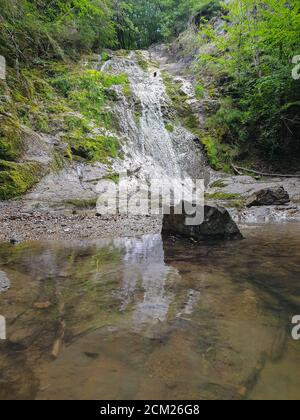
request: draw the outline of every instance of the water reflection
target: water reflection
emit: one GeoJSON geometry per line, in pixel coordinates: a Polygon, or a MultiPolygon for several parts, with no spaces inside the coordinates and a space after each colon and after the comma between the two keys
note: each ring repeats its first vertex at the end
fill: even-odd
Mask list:
{"type": "Polygon", "coordinates": [[[137,304],[132,316],[133,324],[134,328],[145,328],[146,324],[155,325],[158,321],[162,322],[166,320],[170,304],[173,298],[172,294],[166,291],[167,280],[173,276],[178,276],[177,270],[167,266],[164,261],[164,252],[162,240],[160,235],[147,235],[139,239],[127,239],[114,241],[115,246],[125,249],[123,276],[121,292],[122,303],[121,310],[125,310],[133,301],[138,287],[141,286],[143,293],[143,300],[137,304]]]}
{"type": "Polygon", "coordinates": [[[300,308],[299,278],[300,274],[300,225],[246,230],[247,240],[237,243],[215,244],[197,246],[187,243],[162,242],[160,235],[149,235],[136,239],[118,239],[111,241],[83,241],[71,243],[38,243],[0,246],[0,314],[5,316],[7,321],[7,341],[0,341],[0,399],[17,398],[67,398],[118,399],[122,398],[203,399],[279,398],[293,398],[300,395],[299,363],[300,359],[299,346],[290,339],[290,319],[300,308]]]}

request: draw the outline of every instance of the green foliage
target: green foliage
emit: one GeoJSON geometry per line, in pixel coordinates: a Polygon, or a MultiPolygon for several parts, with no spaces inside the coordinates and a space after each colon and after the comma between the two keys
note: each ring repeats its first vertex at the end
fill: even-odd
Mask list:
{"type": "MultiPolygon", "coordinates": [[[[213,6],[219,1],[197,0],[54,0],[0,0],[1,17],[0,22],[0,54],[6,57],[10,65],[18,67],[20,63],[42,62],[49,59],[64,59],[68,57],[73,57],[84,51],[116,47],[128,49],[144,48],[167,37],[177,35],[183,30],[192,16],[198,12],[207,17],[212,15],[213,6]]],[[[109,57],[104,52],[101,57],[104,61],[109,57]]]]}
{"type": "Polygon", "coordinates": [[[211,188],[225,188],[227,185],[224,181],[220,180],[218,180],[214,182],[211,186],[211,188]]]}
{"type": "Polygon", "coordinates": [[[104,61],[104,62],[109,60],[109,56],[107,52],[103,51],[101,54],[101,60],[104,61]]]}
{"type": "Polygon", "coordinates": [[[204,90],[205,92],[204,86],[200,85],[196,85],[195,90],[195,92],[196,98],[200,100],[201,99],[204,97],[204,90]]]}
{"type": "Polygon", "coordinates": [[[211,136],[201,137],[201,141],[205,148],[206,153],[211,167],[217,170],[220,169],[220,162],[218,156],[218,150],[217,148],[215,138],[214,140],[211,136]]]}
{"type": "Polygon", "coordinates": [[[149,45],[160,42],[167,38],[179,35],[193,16],[199,13],[205,17],[209,17],[213,16],[217,8],[216,6],[221,2],[217,0],[124,0],[112,0],[113,8],[115,10],[114,19],[116,26],[118,41],[120,46],[126,49],[147,48],[149,45]]]}
{"type": "Polygon", "coordinates": [[[300,146],[300,81],[292,78],[292,61],[293,57],[300,54],[300,4],[298,0],[262,0],[258,2],[254,0],[233,0],[225,6],[224,29],[223,35],[210,24],[203,24],[199,40],[202,43],[211,40],[216,47],[215,53],[201,56],[199,60],[201,67],[208,66],[214,69],[214,75],[217,79],[216,86],[225,98],[221,103],[218,111],[210,120],[210,127],[217,131],[219,139],[257,150],[266,158],[274,160],[290,155],[299,154],[300,146]]]}
{"type": "Polygon", "coordinates": [[[105,89],[106,89],[119,84],[126,86],[128,85],[128,80],[127,76],[123,74],[119,75],[111,75],[95,70],[79,70],[71,72],[64,73],[52,80],[52,86],[54,86],[56,90],[66,98],[69,106],[76,111],[80,111],[82,115],[97,123],[102,122],[105,126],[109,126],[109,115],[102,110],[106,100],[105,89]]]}
{"type": "Polygon", "coordinates": [[[65,138],[70,144],[71,150],[73,155],[87,160],[93,162],[101,162],[107,164],[110,158],[117,158],[118,156],[119,145],[118,140],[114,137],[103,136],[83,137],[77,133],[72,133],[65,138]]]}
{"type": "Polygon", "coordinates": [[[54,0],[50,2],[46,0],[0,0],[1,17],[0,22],[0,54],[6,57],[9,63],[17,65],[21,62],[29,63],[39,59],[60,58],[76,54],[80,51],[115,45],[116,41],[116,35],[112,15],[111,0],[54,0]]]}
{"type": "Polygon", "coordinates": [[[205,194],[205,198],[212,200],[235,200],[241,197],[240,196],[239,194],[233,194],[221,192],[216,192],[214,193],[207,193],[205,194]]]}

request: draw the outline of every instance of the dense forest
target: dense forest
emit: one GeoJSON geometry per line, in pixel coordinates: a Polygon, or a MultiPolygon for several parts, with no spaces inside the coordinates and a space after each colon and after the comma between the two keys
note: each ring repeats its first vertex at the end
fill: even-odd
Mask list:
{"type": "Polygon", "coordinates": [[[211,125],[221,132],[219,138],[226,142],[237,144],[239,148],[253,148],[260,156],[281,163],[288,161],[288,168],[291,164],[291,158],[296,156],[295,167],[299,169],[300,135],[300,93],[299,70],[296,66],[300,59],[300,4],[298,0],[231,0],[223,10],[224,27],[222,32],[210,23],[202,23],[200,30],[199,43],[205,44],[209,38],[216,47],[213,53],[203,54],[199,59],[200,66],[206,66],[211,79],[220,87],[220,108],[211,120],[211,125]]]}
{"type": "Polygon", "coordinates": [[[83,51],[108,47],[129,49],[140,48],[145,48],[170,36],[178,34],[185,28],[186,24],[196,11],[207,2],[203,0],[74,0],[63,1],[59,0],[49,1],[39,0],[1,0],[0,33],[1,53],[11,61],[16,60],[27,63],[40,57],[47,58],[51,57],[62,58],[66,55],[73,56],[83,51]]]}
{"type": "MultiPolygon", "coordinates": [[[[215,0],[0,0],[0,54],[7,60],[7,80],[0,82],[0,118],[1,198],[8,198],[26,191],[37,179],[36,172],[26,166],[23,177],[13,163],[20,160],[20,127],[24,124],[39,132],[48,132],[51,115],[56,119],[59,111],[69,109],[80,112],[91,121],[102,118],[105,126],[111,124],[106,114],[99,112],[105,101],[105,89],[115,83],[128,84],[125,76],[111,78],[100,73],[82,73],[76,66],[82,56],[94,52],[100,54],[104,62],[110,50],[127,50],[148,49],[152,44],[164,43],[183,48],[181,56],[192,55],[191,75],[196,83],[195,89],[198,99],[210,99],[214,106],[206,112],[205,127],[193,127],[204,145],[212,167],[230,171],[232,160],[280,170],[284,167],[292,171],[299,169],[300,143],[300,69],[300,0],[232,0],[223,3],[215,0]],[[180,44],[183,34],[189,31],[188,44],[180,44]],[[6,183],[12,181],[14,185],[7,190],[6,183]]],[[[64,128],[74,154],[83,150],[82,155],[92,160],[105,160],[107,155],[116,156],[115,140],[98,139],[97,150],[90,140],[83,144],[82,134],[89,130],[81,120],[79,128],[69,120],[64,128]]],[[[70,150],[64,153],[70,157],[70,150]]]]}

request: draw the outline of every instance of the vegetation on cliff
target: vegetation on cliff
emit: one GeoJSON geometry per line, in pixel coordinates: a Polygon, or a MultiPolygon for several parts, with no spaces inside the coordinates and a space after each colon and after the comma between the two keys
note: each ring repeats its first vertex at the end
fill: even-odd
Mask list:
{"type": "Polygon", "coordinates": [[[300,81],[295,69],[296,59],[300,54],[300,4],[298,0],[261,0],[233,0],[224,6],[222,20],[208,22],[202,21],[198,35],[198,41],[202,47],[210,43],[215,46],[199,56],[198,71],[209,75],[212,96],[218,99],[219,107],[207,122],[210,131],[218,143],[236,145],[240,153],[254,154],[261,159],[272,161],[273,165],[281,166],[287,162],[289,168],[292,162],[297,168],[300,154],[300,81]]]}
{"type": "MultiPolygon", "coordinates": [[[[104,63],[109,57],[109,48],[126,50],[149,47],[152,43],[172,41],[183,48],[181,57],[185,56],[198,64],[193,69],[196,98],[204,103],[205,123],[201,125],[166,74],[166,87],[182,121],[203,143],[212,167],[229,171],[233,160],[245,161],[272,162],[273,166],[297,167],[300,154],[300,79],[297,65],[300,54],[300,5],[298,0],[233,0],[224,4],[217,0],[65,0],[0,0],[0,55],[5,57],[7,65],[7,79],[0,81],[0,120],[1,198],[15,197],[37,182],[42,171],[38,168],[24,167],[25,172],[35,175],[23,177],[21,165],[32,164],[24,158],[24,127],[42,134],[54,136],[63,131],[63,143],[54,160],[58,162],[82,159],[92,162],[98,161],[106,163],[118,155],[119,145],[115,130],[117,123],[106,105],[112,100],[110,89],[112,85],[121,85],[126,96],[132,94],[126,75],[108,75],[96,70],[96,65],[85,65],[95,51],[104,63]],[[185,38],[185,30],[189,25],[189,37],[185,38]],[[20,179],[15,176],[20,169],[20,179]],[[29,183],[22,183],[26,177],[29,183]]],[[[141,56],[140,66],[145,69],[149,66],[141,56]]],[[[171,122],[167,127],[170,132],[174,129],[171,122]]]]}

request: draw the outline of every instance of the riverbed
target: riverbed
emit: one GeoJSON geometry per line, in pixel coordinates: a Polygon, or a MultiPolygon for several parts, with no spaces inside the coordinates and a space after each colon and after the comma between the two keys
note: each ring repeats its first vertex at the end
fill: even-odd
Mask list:
{"type": "Polygon", "coordinates": [[[292,339],[292,317],[300,313],[300,223],[246,226],[242,229],[246,240],[198,245],[187,241],[163,240],[159,234],[149,234],[139,237],[125,237],[117,239],[68,241],[38,241],[21,243],[15,246],[6,243],[0,246],[0,271],[3,287],[0,291],[0,313],[6,320],[6,340],[0,340],[0,399],[211,399],[300,399],[300,342],[292,339]]]}

